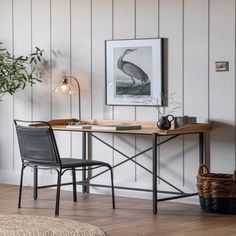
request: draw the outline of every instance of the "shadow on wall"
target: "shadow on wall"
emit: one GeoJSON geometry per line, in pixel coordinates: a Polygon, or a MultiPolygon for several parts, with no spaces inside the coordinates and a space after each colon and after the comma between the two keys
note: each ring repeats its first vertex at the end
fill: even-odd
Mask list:
{"type": "MultiPolygon", "coordinates": [[[[212,125],[212,129],[210,141],[211,151],[211,166],[218,171],[225,171],[226,169],[231,170],[235,164],[231,162],[233,161],[231,160],[235,160],[235,125],[231,124],[227,121],[221,121],[211,120],[210,122],[212,125]]],[[[210,170],[213,171],[215,170],[210,170]]]]}
{"type": "Polygon", "coordinates": [[[230,144],[235,144],[235,125],[220,121],[210,120],[210,122],[212,125],[212,133],[211,133],[214,139],[214,142],[218,142],[229,145],[230,144]]]}

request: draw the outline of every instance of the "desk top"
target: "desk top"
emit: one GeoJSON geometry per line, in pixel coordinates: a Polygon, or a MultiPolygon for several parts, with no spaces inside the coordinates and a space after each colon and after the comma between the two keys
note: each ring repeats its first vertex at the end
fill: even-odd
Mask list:
{"type": "Polygon", "coordinates": [[[191,124],[180,128],[167,130],[161,130],[157,127],[155,122],[143,121],[132,121],[102,120],[86,120],[80,121],[84,124],[93,125],[122,125],[135,124],[140,125],[143,127],[141,129],[133,130],[106,130],[92,129],[70,128],[72,127],[68,128],[65,126],[70,122],[78,122],[78,120],[74,119],[61,119],[57,120],[51,120],[47,122],[52,126],[53,130],[63,131],[86,132],[106,133],[121,134],[144,135],[151,135],[155,133],[156,133],[160,136],[165,136],[183,134],[189,134],[206,132],[210,132],[212,128],[210,124],[202,123],[191,124]]]}

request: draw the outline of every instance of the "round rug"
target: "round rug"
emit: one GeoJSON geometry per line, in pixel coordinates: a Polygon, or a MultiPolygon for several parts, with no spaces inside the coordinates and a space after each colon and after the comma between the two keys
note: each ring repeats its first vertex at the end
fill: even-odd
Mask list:
{"type": "Polygon", "coordinates": [[[0,235],[3,236],[56,236],[54,235],[61,236],[75,236],[73,235],[80,236],[106,236],[106,234],[103,230],[98,227],[85,223],[61,218],[57,218],[40,216],[20,215],[0,215],[0,235]]]}

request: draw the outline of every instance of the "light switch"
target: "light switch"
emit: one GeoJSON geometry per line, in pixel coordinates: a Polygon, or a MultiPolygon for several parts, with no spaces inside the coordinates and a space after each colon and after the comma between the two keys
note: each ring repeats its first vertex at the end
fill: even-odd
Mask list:
{"type": "Polygon", "coordinates": [[[229,62],[227,61],[216,61],[215,64],[215,70],[216,72],[220,72],[229,71],[229,62]]]}

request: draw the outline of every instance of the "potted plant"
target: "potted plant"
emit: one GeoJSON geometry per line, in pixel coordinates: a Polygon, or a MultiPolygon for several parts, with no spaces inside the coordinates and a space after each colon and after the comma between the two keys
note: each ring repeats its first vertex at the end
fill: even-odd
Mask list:
{"type": "Polygon", "coordinates": [[[12,95],[18,90],[25,88],[26,84],[30,84],[31,85],[36,83],[34,82],[41,82],[42,70],[37,72],[36,68],[37,64],[42,61],[43,52],[44,51],[36,47],[34,52],[33,52],[27,56],[20,56],[16,57],[15,55],[11,55],[7,49],[2,47],[2,43],[0,41],[0,102],[3,96],[8,93],[12,95]]]}

